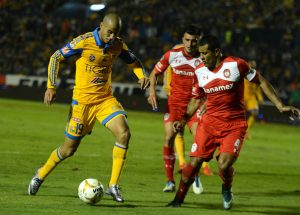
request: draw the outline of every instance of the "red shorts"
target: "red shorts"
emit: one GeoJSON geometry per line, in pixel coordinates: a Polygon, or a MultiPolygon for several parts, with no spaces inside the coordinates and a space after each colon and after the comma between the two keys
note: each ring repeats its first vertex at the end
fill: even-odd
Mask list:
{"type": "MultiPolygon", "coordinates": [[[[164,123],[172,122],[176,121],[180,121],[182,120],[184,115],[186,111],[186,107],[179,107],[174,105],[173,107],[167,106],[166,111],[164,114],[164,123]]],[[[199,113],[198,111],[187,121],[187,125],[190,129],[194,123],[199,121],[199,113]]]]}
{"type": "Polygon", "coordinates": [[[211,160],[217,148],[219,148],[218,152],[217,157],[222,153],[227,153],[232,155],[236,158],[238,158],[241,149],[243,144],[244,138],[247,128],[246,121],[238,121],[230,123],[223,123],[221,127],[218,122],[208,124],[201,122],[198,125],[194,142],[191,149],[190,156],[193,157],[199,157],[203,158],[207,161],[211,160]],[[213,126],[217,124],[219,126],[213,126]]]}

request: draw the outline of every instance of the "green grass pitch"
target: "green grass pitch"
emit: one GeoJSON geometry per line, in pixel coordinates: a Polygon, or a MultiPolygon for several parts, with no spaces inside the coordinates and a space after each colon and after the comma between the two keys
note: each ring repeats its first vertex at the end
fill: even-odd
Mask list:
{"type": "MultiPolygon", "coordinates": [[[[114,144],[114,139],[109,131],[97,123],[92,135],[85,137],[81,145],[75,155],[62,163],[51,173],[36,196],[27,196],[27,186],[36,169],[47,159],[52,150],[62,143],[64,136],[64,129],[68,113],[69,105],[55,104],[50,107],[44,106],[42,102],[35,102],[0,99],[0,201],[0,214],[9,214],[102,214],[203,214],[208,215],[229,214],[259,214],[282,215],[300,214],[300,166],[299,162],[300,146],[300,127],[267,123],[258,123],[251,129],[252,139],[245,142],[239,159],[235,166],[236,171],[234,181],[234,205],[230,212],[223,211],[221,203],[221,182],[217,174],[217,168],[215,159],[210,162],[215,174],[213,177],[203,176],[204,194],[196,195],[190,190],[184,204],[181,208],[166,208],[165,205],[173,199],[174,193],[169,194],[161,192],[165,182],[162,158],[162,146],[163,132],[162,113],[158,113],[127,111],[132,135],[128,157],[121,180],[122,192],[125,198],[125,203],[115,203],[109,196],[105,196],[96,206],[90,206],[80,201],[77,195],[77,189],[79,184],[83,179],[91,177],[98,178],[106,188],[110,177],[112,148],[114,144]]],[[[186,131],[186,150],[188,154],[192,141],[191,135],[186,131]]],[[[178,184],[180,175],[176,172],[176,179],[178,184]]]]}

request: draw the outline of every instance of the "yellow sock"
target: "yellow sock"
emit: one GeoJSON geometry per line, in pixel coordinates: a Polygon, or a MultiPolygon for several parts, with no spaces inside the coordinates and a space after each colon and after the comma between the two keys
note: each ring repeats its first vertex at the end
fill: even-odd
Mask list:
{"type": "Polygon", "coordinates": [[[38,173],[38,177],[43,180],[47,177],[50,172],[56,167],[58,163],[60,163],[63,159],[60,154],[59,152],[59,148],[58,148],[53,151],[45,164],[39,169],[38,173]]]}
{"type": "Polygon", "coordinates": [[[206,168],[204,167],[209,166],[208,162],[203,162],[202,164],[202,168],[206,168]]]}
{"type": "Polygon", "coordinates": [[[184,137],[182,135],[178,134],[177,134],[175,138],[175,147],[179,162],[179,165],[182,166],[186,164],[185,155],[185,148],[184,137]]]}
{"type": "Polygon", "coordinates": [[[110,186],[118,184],[122,171],[124,166],[127,153],[127,148],[123,148],[125,147],[119,144],[117,142],[113,149],[113,160],[111,178],[109,183],[109,187],[110,186]]]}
{"type": "Polygon", "coordinates": [[[250,116],[247,121],[248,127],[248,129],[252,127],[255,121],[255,116],[254,115],[250,115],[250,116]]]}

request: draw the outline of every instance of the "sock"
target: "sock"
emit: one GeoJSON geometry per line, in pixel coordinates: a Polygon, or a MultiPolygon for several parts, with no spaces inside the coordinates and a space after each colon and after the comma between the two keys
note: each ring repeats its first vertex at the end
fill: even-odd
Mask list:
{"type": "Polygon", "coordinates": [[[60,148],[56,148],[50,155],[50,156],[44,165],[39,169],[38,174],[37,176],[41,179],[44,180],[50,173],[63,159],[60,154],[59,149],[60,148]]]}
{"type": "Polygon", "coordinates": [[[165,147],[164,145],[163,150],[163,155],[164,165],[166,176],[168,180],[169,181],[173,181],[171,182],[175,183],[174,178],[174,173],[175,155],[174,150],[173,148],[165,147]]]}
{"type": "Polygon", "coordinates": [[[179,202],[183,202],[186,195],[190,186],[193,182],[194,180],[194,176],[197,171],[198,168],[193,167],[190,163],[186,165],[182,171],[182,174],[178,189],[176,194],[175,199],[179,201],[179,202]],[[183,179],[184,177],[184,181],[183,179]]]}
{"type": "Polygon", "coordinates": [[[247,121],[248,127],[248,129],[252,127],[255,121],[255,115],[253,115],[251,114],[248,119],[247,121]]]}
{"type": "Polygon", "coordinates": [[[232,185],[233,178],[234,174],[234,169],[232,166],[226,171],[221,171],[220,170],[219,175],[221,178],[223,183],[226,188],[230,188],[232,185]]]}
{"type": "Polygon", "coordinates": [[[208,163],[209,162],[203,162],[202,164],[202,168],[205,168],[209,166],[208,163]]]}
{"type": "Polygon", "coordinates": [[[127,153],[127,148],[124,146],[118,143],[116,143],[113,149],[113,160],[111,178],[109,183],[109,187],[110,186],[118,184],[122,171],[124,167],[126,157],[127,153]]]}
{"type": "Polygon", "coordinates": [[[180,168],[184,166],[186,164],[185,155],[185,147],[184,138],[181,134],[177,134],[175,138],[175,147],[179,162],[179,164],[180,168]]]}

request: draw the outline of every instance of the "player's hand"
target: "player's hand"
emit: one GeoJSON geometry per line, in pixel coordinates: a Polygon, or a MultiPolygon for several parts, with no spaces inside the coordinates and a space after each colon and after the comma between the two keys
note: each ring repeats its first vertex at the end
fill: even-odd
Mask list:
{"type": "Polygon", "coordinates": [[[145,77],[146,78],[139,79],[138,83],[139,83],[142,90],[143,90],[147,89],[150,85],[150,81],[149,78],[145,77]]]}
{"type": "Polygon", "coordinates": [[[56,97],[56,89],[51,88],[47,88],[47,89],[44,96],[44,103],[48,106],[50,105],[55,101],[56,97]]]}
{"type": "Polygon", "coordinates": [[[177,121],[173,122],[173,131],[177,133],[178,132],[184,131],[183,130],[185,125],[185,121],[181,120],[183,121],[177,121]]]}
{"type": "Polygon", "coordinates": [[[152,106],[153,111],[157,111],[158,109],[158,100],[155,93],[151,93],[151,91],[147,100],[150,105],[152,106]]]}
{"type": "Polygon", "coordinates": [[[300,121],[300,110],[298,108],[291,106],[283,106],[279,111],[282,113],[287,114],[291,120],[296,120],[300,121]]]}

